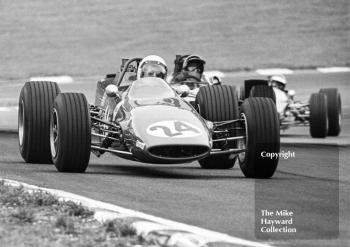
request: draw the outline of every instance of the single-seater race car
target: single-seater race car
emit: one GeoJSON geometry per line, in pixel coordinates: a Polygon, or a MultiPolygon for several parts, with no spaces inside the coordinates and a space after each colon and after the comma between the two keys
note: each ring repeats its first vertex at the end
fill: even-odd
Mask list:
{"type": "Polygon", "coordinates": [[[277,75],[272,77],[268,80],[262,79],[246,80],[243,87],[240,88],[240,101],[242,101],[248,97],[270,97],[276,104],[277,110],[279,114],[281,131],[294,126],[309,126],[310,135],[315,138],[324,138],[327,136],[338,136],[341,131],[341,116],[342,112],[341,107],[341,98],[340,94],[336,88],[328,88],[320,89],[318,93],[311,94],[309,101],[305,102],[294,100],[295,90],[285,90],[286,81],[284,76],[277,75]]]}
{"type": "Polygon", "coordinates": [[[96,98],[94,105],[89,105],[84,95],[80,93],[61,93],[58,85],[54,82],[38,81],[25,83],[19,96],[19,148],[24,161],[30,163],[49,163],[53,162],[59,172],[84,172],[88,165],[91,152],[99,156],[106,152],[114,154],[122,158],[147,163],[169,164],[186,163],[198,160],[202,168],[211,169],[228,169],[233,167],[237,158],[244,176],[255,178],[272,178],[278,164],[278,158],[272,159],[261,153],[279,153],[280,147],[279,122],[275,104],[268,98],[248,98],[239,106],[235,87],[229,86],[201,87],[196,97],[196,108],[187,102],[164,80],[154,77],[145,77],[137,80],[135,72],[142,58],[123,59],[120,72],[108,76],[97,83],[96,98]]]}

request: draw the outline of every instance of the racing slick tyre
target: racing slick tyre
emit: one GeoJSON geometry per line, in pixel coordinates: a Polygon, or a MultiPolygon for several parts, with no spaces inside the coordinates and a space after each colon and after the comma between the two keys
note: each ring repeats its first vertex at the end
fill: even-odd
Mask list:
{"type": "Polygon", "coordinates": [[[60,90],[57,84],[58,83],[46,81],[33,81],[29,82],[26,82],[21,91],[19,98],[18,121],[18,127],[19,147],[21,155],[26,163],[52,163],[49,138],[50,126],[50,115],[52,106],[56,95],[60,93],[60,90]]]}
{"type": "Polygon", "coordinates": [[[341,130],[341,121],[342,117],[341,116],[342,112],[341,107],[341,98],[340,93],[339,93],[337,88],[328,88],[324,89],[320,89],[319,93],[324,93],[327,97],[327,102],[328,122],[328,136],[337,136],[340,134],[341,130]]]}
{"type": "Polygon", "coordinates": [[[91,139],[91,123],[88,103],[84,95],[80,93],[61,93],[55,99],[51,115],[50,130],[50,143],[52,158],[54,164],[59,172],[84,172],[87,168],[90,157],[91,139]]]}
{"type": "Polygon", "coordinates": [[[310,133],[312,137],[317,138],[324,138],[327,136],[328,130],[328,122],[327,101],[327,97],[325,94],[317,93],[313,93],[315,94],[311,94],[310,101],[309,100],[310,110],[310,133]]]}
{"type": "Polygon", "coordinates": [[[276,102],[276,96],[274,91],[272,87],[271,86],[261,85],[256,85],[258,86],[253,86],[250,92],[250,97],[264,97],[271,98],[275,104],[276,102]]]}
{"type": "MultiPolygon", "coordinates": [[[[195,105],[196,105],[199,112],[204,119],[215,122],[218,121],[223,121],[237,119],[239,115],[237,95],[236,90],[234,86],[218,85],[214,87],[200,87],[199,91],[196,97],[195,105]]],[[[237,157],[230,154],[219,154],[217,155],[212,155],[203,159],[199,160],[200,168],[209,169],[229,169],[233,167],[237,157]]],[[[236,143],[233,142],[234,147],[236,147],[236,143]]]]}
{"type": "Polygon", "coordinates": [[[240,86],[239,88],[238,99],[239,103],[244,101],[245,97],[245,90],[244,86],[240,86]]]}
{"type": "Polygon", "coordinates": [[[269,98],[257,97],[247,98],[241,106],[241,116],[245,123],[246,135],[246,139],[240,140],[238,142],[238,148],[245,148],[247,152],[238,154],[238,160],[242,171],[245,176],[251,178],[269,178],[273,176],[278,164],[278,156],[275,158],[270,158],[268,154],[278,154],[280,150],[280,132],[279,117],[273,100],[269,98]]]}

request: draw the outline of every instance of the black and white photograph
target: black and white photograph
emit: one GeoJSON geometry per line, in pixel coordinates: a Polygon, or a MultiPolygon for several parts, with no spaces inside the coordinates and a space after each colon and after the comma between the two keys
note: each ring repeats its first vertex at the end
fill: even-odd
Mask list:
{"type": "Polygon", "coordinates": [[[0,0],[0,247],[104,247],[125,246],[142,247],[341,247],[350,246],[350,2],[346,0],[194,0],[190,1],[180,0],[49,0],[0,0]]]}

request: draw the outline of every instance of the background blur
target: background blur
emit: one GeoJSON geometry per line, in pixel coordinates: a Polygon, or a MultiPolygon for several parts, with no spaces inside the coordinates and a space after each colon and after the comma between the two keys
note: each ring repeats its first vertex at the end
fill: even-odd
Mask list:
{"type": "Polygon", "coordinates": [[[150,0],[146,1],[128,0],[80,0],[40,0],[24,1],[0,0],[0,79],[26,78],[35,75],[46,75],[67,74],[75,76],[101,75],[116,71],[122,57],[143,56],[154,53],[164,57],[172,70],[175,54],[196,53],[202,55],[207,61],[207,68],[228,71],[255,68],[283,66],[292,67],[303,67],[341,65],[350,65],[350,0],[307,0],[301,1],[275,0],[190,0],[150,0]]]}

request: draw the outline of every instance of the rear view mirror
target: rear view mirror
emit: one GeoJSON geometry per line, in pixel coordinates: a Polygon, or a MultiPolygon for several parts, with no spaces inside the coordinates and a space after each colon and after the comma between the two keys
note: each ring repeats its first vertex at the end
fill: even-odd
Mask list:
{"type": "Polygon", "coordinates": [[[295,90],[291,89],[292,90],[288,90],[288,96],[292,98],[295,94],[295,90]]]}
{"type": "Polygon", "coordinates": [[[213,76],[212,79],[212,85],[221,85],[221,78],[217,76],[213,76]]]}
{"type": "Polygon", "coordinates": [[[110,97],[120,97],[120,92],[119,94],[118,87],[116,85],[112,84],[111,84],[107,86],[105,90],[107,96],[110,97]]]}

